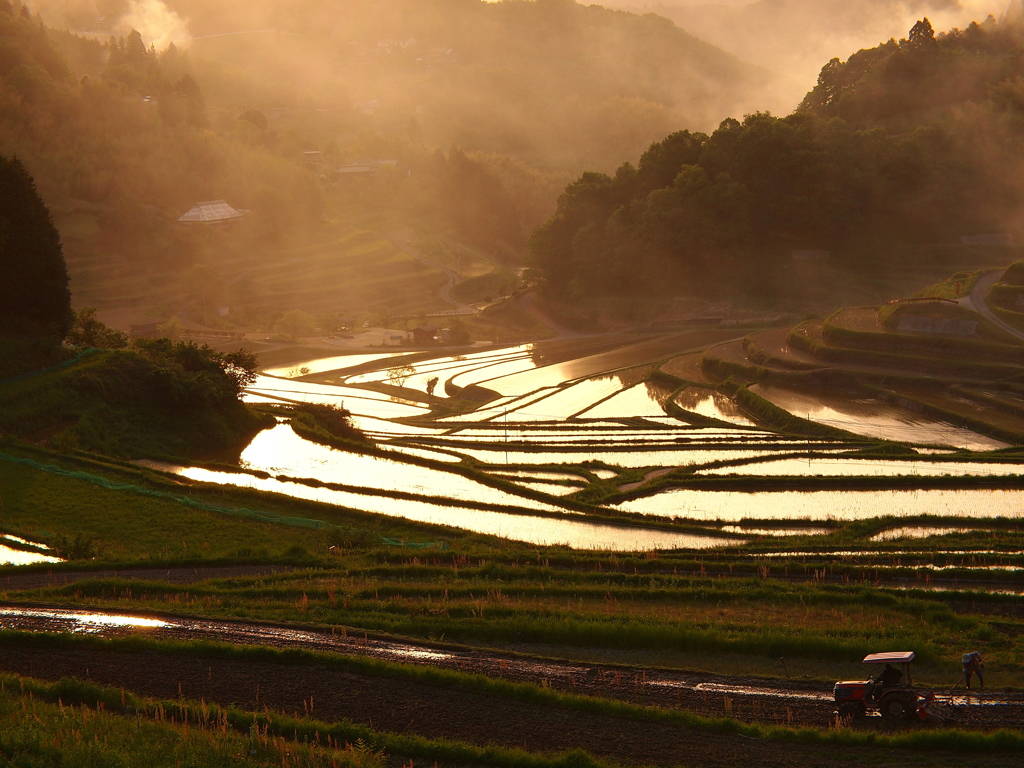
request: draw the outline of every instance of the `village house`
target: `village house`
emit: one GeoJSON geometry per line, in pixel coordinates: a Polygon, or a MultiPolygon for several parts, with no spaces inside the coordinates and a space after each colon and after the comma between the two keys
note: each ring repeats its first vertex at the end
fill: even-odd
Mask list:
{"type": "Polygon", "coordinates": [[[223,200],[197,202],[193,207],[177,220],[182,223],[193,224],[222,225],[237,221],[245,216],[249,211],[233,208],[223,200]]]}

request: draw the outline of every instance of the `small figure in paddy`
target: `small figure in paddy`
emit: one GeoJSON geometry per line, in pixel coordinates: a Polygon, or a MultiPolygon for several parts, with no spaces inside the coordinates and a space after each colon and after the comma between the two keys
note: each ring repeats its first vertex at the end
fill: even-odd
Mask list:
{"type": "Polygon", "coordinates": [[[977,675],[980,687],[984,689],[983,670],[983,662],[981,654],[976,651],[972,651],[963,655],[962,658],[963,671],[967,690],[971,688],[971,679],[973,675],[977,675]]]}

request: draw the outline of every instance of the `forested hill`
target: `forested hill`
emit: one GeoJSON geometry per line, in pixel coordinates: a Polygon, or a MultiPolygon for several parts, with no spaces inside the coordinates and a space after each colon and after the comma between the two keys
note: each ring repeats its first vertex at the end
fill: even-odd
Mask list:
{"type": "Polygon", "coordinates": [[[563,192],[555,215],[533,233],[531,251],[536,276],[552,296],[562,300],[625,293],[697,294],[746,287],[756,294],[799,251],[831,251],[833,263],[863,272],[877,268],[876,245],[956,243],[963,234],[1013,232],[1024,197],[1020,148],[1024,130],[1024,38],[1019,27],[991,22],[936,36],[926,20],[917,24],[906,39],[854,54],[847,63],[831,60],[797,112],[783,119],[762,113],[724,122],[710,135],[682,131],[652,145],[635,168],[627,162],[613,176],[586,173],[563,192]]]}
{"type": "Polygon", "coordinates": [[[404,128],[413,115],[427,144],[510,155],[545,169],[614,168],[622,152],[637,152],[677,124],[709,129],[726,116],[759,107],[772,86],[772,75],[694,37],[663,17],[622,12],[568,0],[508,0],[498,3],[475,0],[348,0],[326,3],[316,0],[253,0],[244,4],[201,0],[166,0],[167,6],[187,21],[193,55],[220,59],[251,74],[270,103],[254,106],[297,106],[303,103],[350,113],[355,103],[377,102],[377,122],[392,121],[404,128]],[[229,34],[247,30],[275,30],[271,33],[229,34]]]}
{"type": "MultiPolygon", "coordinates": [[[[38,0],[38,4],[0,0],[0,156],[17,156],[29,171],[61,232],[77,306],[96,306],[107,321],[122,325],[165,318],[193,298],[195,282],[181,279],[193,265],[218,269],[223,283],[266,263],[279,251],[339,239],[338,229],[351,225],[386,235],[413,224],[424,240],[450,235],[517,261],[529,232],[549,215],[564,183],[587,168],[611,169],[678,125],[714,126],[725,116],[755,105],[770,75],[686,34],[667,20],[555,0],[491,4],[478,0],[390,0],[206,2],[183,0],[144,4],[153,14],[127,13],[144,5],[120,0],[38,0]],[[177,222],[197,201],[221,200],[252,215],[213,236],[177,222]],[[365,178],[338,172],[368,161],[376,166],[365,178]]],[[[273,325],[273,314],[293,308],[266,283],[244,284],[230,298],[232,320],[273,325]]],[[[347,299],[346,313],[356,313],[373,303],[362,295],[347,299]]]]}

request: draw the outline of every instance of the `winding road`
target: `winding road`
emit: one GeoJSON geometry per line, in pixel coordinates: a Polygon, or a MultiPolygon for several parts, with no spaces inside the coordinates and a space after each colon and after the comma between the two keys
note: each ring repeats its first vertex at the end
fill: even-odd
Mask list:
{"type": "Polygon", "coordinates": [[[1024,332],[1007,323],[997,316],[988,306],[985,299],[990,288],[1001,279],[1006,270],[1005,268],[990,270],[982,274],[976,282],[969,294],[958,301],[960,305],[973,310],[1003,330],[1024,342],[1024,332]]]}

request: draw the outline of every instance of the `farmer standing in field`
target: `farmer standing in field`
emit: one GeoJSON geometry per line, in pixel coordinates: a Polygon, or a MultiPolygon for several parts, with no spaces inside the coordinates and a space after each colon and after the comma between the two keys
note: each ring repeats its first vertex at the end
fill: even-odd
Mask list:
{"type": "Polygon", "coordinates": [[[977,674],[980,687],[984,689],[983,672],[983,662],[981,654],[976,651],[972,651],[963,655],[962,660],[963,670],[967,689],[971,689],[971,679],[974,674],[977,674]]]}

